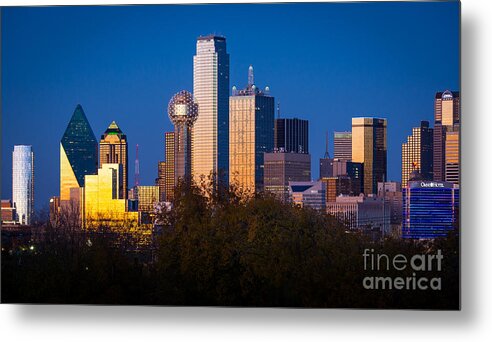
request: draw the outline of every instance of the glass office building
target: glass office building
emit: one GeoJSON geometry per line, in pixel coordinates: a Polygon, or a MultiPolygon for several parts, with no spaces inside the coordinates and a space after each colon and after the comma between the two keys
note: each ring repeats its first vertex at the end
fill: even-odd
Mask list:
{"type": "Polygon", "coordinates": [[[253,69],[250,65],[248,86],[244,89],[240,90],[233,89],[233,96],[230,97],[230,132],[229,137],[230,141],[229,156],[229,179],[231,183],[251,194],[256,191],[263,191],[264,165],[264,153],[273,152],[274,136],[274,98],[268,95],[268,90],[263,91],[254,85],[253,69]]]}
{"type": "Polygon", "coordinates": [[[32,150],[32,146],[26,145],[16,145],[13,152],[12,187],[12,199],[16,214],[15,217],[15,221],[21,224],[30,225],[34,209],[34,155],[32,150]]]}
{"type": "Polygon", "coordinates": [[[277,152],[291,152],[309,154],[309,122],[306,120],[295,118],[279,118],[275,120],[274,145],[274,150],[277,152]]]}
{"type": "Polygon", "coordinates": [[[420,127],[414,127],[412,130],[412,135],[408,136],[406,142],[402,144],[402,150],[401,183],[404,188],[407,185],[410,175],[413,171],[418,171],[425,180],[432,180],[433,144],[433,129],[429,127],[429,121],[421,121],[420,127]]]}
{"type": "Polygon", "coordinates": [[[75,110],[60,142],[60,201],[70,200],[70,189],[84,187],[84,176],[97,174],[98,164],[98,143],[81,105],[77,105],[75,110]]]}
{"type": "Polygon", "coordinates": [[[193,76],[193,93],[198,106],[199,115],[193,129],[192,148],[192,170],[195,180],[199,179],[201,175],[209,176],[211,172],[219,176],[219,180],[226,185],[228,184],[229,169],[229,55],[226,50],[226,39],[220,36],[209,35],[197,38],[196,51],[193,61],[194,65],[193,76]]]}
{"type": "Polygon", "coordinates": [[[362,117],[360,118],[352,118],[352,161],[360,163],[363,163],[363,186],[364,194],[368,195],[377,193],[377,183],[387,179],[387,132],[387,121],[383,118],[378,118],[362,117]]]}
{"type": "Polygon", "coordinates": [[[352,160],[352,132],[344,131],[340,132],[334,131],[334,158],[342,160],[352,160]]]}
{"type": "Polygon", "coordinates": [[[446,236],[448,232],[454,228],[458,222],[459,196],[459,189],[457,185],[449,182],[442,182],[418,180],[420,181],[409,181],[407,185],[403,190],[403,216],[402,237],[414,239],[429,239],[446,236]]]}

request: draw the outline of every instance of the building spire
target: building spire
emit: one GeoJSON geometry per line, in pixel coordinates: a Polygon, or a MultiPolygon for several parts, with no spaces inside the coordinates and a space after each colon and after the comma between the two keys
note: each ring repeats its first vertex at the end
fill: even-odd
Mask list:
{"type": "Polygon", "coordinates": [[[328,131],[326,131],[326,143],[324,159],[330,159],[329,150],[329,144],[328,131]]]}
{"type": "Polygon", "coordinates": [[[248,86],[252,86],[254,83],[254,74],[253,67],[254,66],[250,65],[248,71],[248,86]]]}

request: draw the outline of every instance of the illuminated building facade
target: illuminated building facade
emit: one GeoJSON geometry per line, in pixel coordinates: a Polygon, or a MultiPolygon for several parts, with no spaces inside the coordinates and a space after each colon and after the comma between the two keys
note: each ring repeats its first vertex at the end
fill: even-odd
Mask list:
{"type": "Polygon", "coordinates": [[[78,104],[75,110],[61,140],[60,147],[60,201],[66,201],[70,200],[70,188],[79,188],[84,186],[84,177],[87,175],[93,175],[97,173],[98,163],[98,144],[95,136],[84,112],[81,106],[78,104]]]}
{"type": "Polygon", "coordinates": [[[310,181],[308,182],[289,182],[289,194],[290,198],[293,203],[302,207],[307,207],[318,210],[326,210],[326,185],[323,181],[318,181],[314,182],[310,181]]]}
{"type": "Polygon", "coordinates": [[[154,212],[154,206],[159,200],[159,186],[137,186],[138,190],[138,211],[145,212],[154,212]]]}
{"type": "Polygon", "coordinates": [[[451,91],[447,90],[443,92],[437,92],[435,96],[434,105],[435,120],[434,125],[433,150],[433,179],[436,181],[449,181],[459,183],[459,159],[459,150],[457,156],[454,146],[450,147],[448,150],[451,155],[447,159],[446,152],[446,145],[447,141],[446,137],[449,131],[453,135],[449,140],[449,144],[453,145],[456,141],[459,142],[460,116],[460,93],[456,91],[451,91]],[[452,161],[449,166],[449,174],[450,180],[446,179],[446,159],[452,161]]]}
{"type": "Polygon", "coordinates": [[[245,89],[237,91],[235,87],[233,89],[233,94],[230,98],[229,109],[230,107],[230,124],[229,139],[230,143],[229,152],[229,181],[239,187],[251,193],[263,190],[264,168],[264,152],[273,152],[274,128],[274,98],[267,95],[268,89],[263,92],[254,85],[253,69],[250,65],[249,70],[248,85],[245,89]]]}
{"type": "Polygon", "coordinates": [[[458,129],[453,131],[447,131],[445,139],[445,179],[447,182],[451,182],[455,184],[459,184],[460,180],[460,158],[459,154],[460,148],[460,133],[458,129]]]}
{"type": "Polygon", "coordinates": [[[34,212],[34,154],[30,145],[15,145],[14,148],[12,158],[12,201],[15,208],[17,222],[24,225],[30,225],[32,220],[32,216],[34,212]]]}
{"type": "Polygon", "coordinates": [[[320,180],[325,184],[326,190],[326,202],[335,202],[337,196],[342,195],[353,195],[352,186],[352,180],[347,176],[338,176],[334,177],[325,177],[320,180]]]}
{"type": "Polygon", "coordinates": [[[340,132],[334,131],[334,158],[342,160],[352,160],[352,132],[344,131],[340,132]]]}
{"type": "Polygon", "coordinates": [[[120,182],[120,188],[118,192],[118,198],[128,199],[128,149],[126,136],[117,125],[114,120],[109,126],[101,137],[99,145],[99,165],[116,163],[117,164],[121,164],[123,172],[122,182],[120,182]]]}
{"type": "Polygon", "coordinates": [[[164,199],[167,203],[174,199],[175,179],[175,132],[165,132],[165,158],[166,156],[165,165],[165,172],[164,176],[165,182],[165,194],[164,199]]]}
{"type": "Polygon", "coordinates": [[[409,181],[403,189],[403,216],[402,237],[413,239],[430,239],[438,237],[445,237],[449,231],[453,229],[458,223],[459,195],[459,189],[458,185],[448,182],[428,181],[409,181]]]}
{"type": "Polygon", "coordinates": [[[163,202],[164,200],[165,202],[166,187],[165,189],[166,184],[165,180],[166,162],[164,161],[159,161],[158,164],[158,176],[156,180],[156,184],[159,188],[159,201],[163,202]]]}
{"type": "Polygon", "coordinates": [[[383,205],[383,199],[372,195],[368,197],[362,194],[358,196],[338,196],[335,202],[328,202],[326,208],[327,213],[335,217],[350,230],[354,230],[358,229],[368,232],[375,232],[374,235],[379,236],[383,230],[387,233],[390,233],[390,208],[383,205]]]}
{"type": "Polygon", "coordinates": [[[11,200],[6,200],[2,199],[1,202],[1,223],[4,224],[14,224],[16,221],[16,211],[11,200]]]}
{"type": "Polygon", "coordinates": [[[265,190],[275,195],[281,201],[287,202],[289,198],[289,182],[296,181],[311,181],[311,157],[309,154],[301,153],[264,153],[264,186],[265,190]]]}
{"type": "Polygon", "coordinates": [[[408,136],[406,142],[402,144],[402,161],[401,172],[402,186],[406,186],[411,173],[416,170],[427,180],[432,180],[433,146],[433,129],[429,127],[429,121],[422,121],[420,127],[416,127],[412,129],[412,135],[408,136]]]}
{"type": "Polygon", "coordinates": [[[199,115],[193,129],[192,168],[193,175],[196,180],[202,175],[208,177],[211,172],[219,177],[219,182],[228,185],[229,149],[229,55],[226,50],[226,39],[220,36],[209,35],[197,38],[196,53],[193,59],[194,68],[193,73],[193,93],[198,106],[199,115]]]}
{"type": "Polygon", "coordinates": [[[288,152],[309,154],[309,121],[296,118],[280,118],[275,120],[274,141],[274,150],[277,152],[288,152]]]}
{"type": "Polygon", "coordinates": [[[362,117],[360,118],[352,118],[352,161],[356,162],[363,163],[364,177],[363,190],[366,195],[377,193],[377,183],[387,179],[387,150],[386,131],[387,123],[386,119],[378,118],[370,118],[362,117]]]}
{"type": "Polygon", "coordinates": [[[118,194],[123,177],[123,171],[122,164],[103,164],[98,170],[97,175],[85,175],[85,184],[82,195],[83,203],[82,209],[83,227],[90,228],[101,226],[123,226],[127,228],[138,223],[138,212],[128,212],[127,200],[119,198],[118,194]]]}

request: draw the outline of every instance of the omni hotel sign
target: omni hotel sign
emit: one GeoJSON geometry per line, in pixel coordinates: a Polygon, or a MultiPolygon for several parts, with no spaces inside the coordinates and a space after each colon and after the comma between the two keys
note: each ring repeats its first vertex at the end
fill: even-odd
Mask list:
{"type": "Polygon", "coordinates": [[[428,181],[411,181],[409,182],[410,188],[453,188],[453,183],[448,182],[428,181]]]}

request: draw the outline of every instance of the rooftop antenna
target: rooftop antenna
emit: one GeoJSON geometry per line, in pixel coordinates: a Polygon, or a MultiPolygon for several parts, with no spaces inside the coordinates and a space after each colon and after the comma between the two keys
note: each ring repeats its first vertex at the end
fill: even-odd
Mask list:
{"type": "Polygon", "coordinates": [[[139,170],[139,160],[138,156],[139,146],[140,145],[136,144],[136,151],[135,168],[135,178],[134,180],[135,186],[139,186],[140,181],[139,170]]]}
{"type": "Polygon", "coordinates": [[[248,86],[252,86],[254,83],[254,74],[253,67],[254,66],[250,65],[248,71],[248,86]]]}
{"type": "Polygon", "coordinates": [[[325,150],[324,159],[330,159],[329,150],[328,132],[329,131],[326,131],[326,146],[325,150]]]}
{"type": "Polygon", "coordinates": [[[277,118],[280,118],[280,101],[278,101],[277,106],[277,118]]]}

